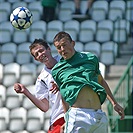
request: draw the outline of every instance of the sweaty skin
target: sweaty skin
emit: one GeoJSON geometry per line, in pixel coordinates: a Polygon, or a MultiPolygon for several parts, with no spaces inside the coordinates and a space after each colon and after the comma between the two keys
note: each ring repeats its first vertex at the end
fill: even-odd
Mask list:
{"type": "Polygon", "coordinates": [[[83,108],[96,109],[101,109],[101,104],[98,96],[96,92],[95,92],[90,88],[88,86],[84,86],[86,87],[83,87],[79,93],[75,103],[71,106],[74,107],[83,108]]]}

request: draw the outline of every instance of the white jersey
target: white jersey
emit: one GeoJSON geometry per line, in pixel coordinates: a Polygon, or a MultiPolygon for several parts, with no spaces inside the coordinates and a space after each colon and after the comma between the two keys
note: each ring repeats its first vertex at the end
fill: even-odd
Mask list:
{"type": "MultiPolygon", "coordinates": [[[[36,88],[35,96],[39,99],[41,100],[45,98],[49,101],[51,109],[51,112],[50,125],[52,124],[58,119],[62,117],[64,117],[64,113],[61,97],[61,95],[59,91],[55,94],[54,94],[50,91],[48,90],[50,90],[52,86],[51,81],[55,81],[54,80],[51,74],[51,69],[49,69],[44,66],[44,68],[43,69],[38,77],[37,82],[36,80],[36,85],[35,90],[36,88]]],[[[58,62],[60,60],[60,58],[58,55],[54,57],[58,62]]]]}

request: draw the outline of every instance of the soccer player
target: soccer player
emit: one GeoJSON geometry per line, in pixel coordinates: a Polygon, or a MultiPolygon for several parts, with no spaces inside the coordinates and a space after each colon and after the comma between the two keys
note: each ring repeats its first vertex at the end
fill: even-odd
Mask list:
{"type": "Polygon", "coordinates": [[[51,70],[56,63],[60,60],[60,57],[58,55],[54,57],[52,57],[51,50],[46,41],[45,41],[41,39],[35,39],[35,40],[30,46],[30,52],[34,59],[44,64],[44,67],[37,79],[35,87],[36,91],[35,96],[32,95],[25,86],[19,83],[14,84],[14,90],[18,93],[23,93],[28,98],[41,110],[45,112],[47,112],[49,109],[49,103],[52,109],[50,121],[50,125],[48,133],[60,133],[60,129],[61,127],[64,123],[64,111],[61,97],[60,92],[55,93],[55,94],[50,91],[51,88],[52,90],[52,87],[57,87],[54,85],[54,81],[51,74],[51,70]]]}
{"type": "Polygon", "coordinates": [[[94,54],[90,53],[82,53],[75,51],[74,47],[75,43],[69,34],[65,32],[59,32],[54,38],[54,44],[58,52],[62,57],[58,63],[53,67],[52,72],[53,77],[58,85],[59,88],[62,96],[67,103],[71,106],[70,108],[65,115],[65,129],[64,133],[93,133],[91,132],[100,133],[107,133],[108,126],[108,122],[106,114],[101,110],[101,106],[107,97],[112,104],[114,108],[114,109],[121,117],[121,119],[124,119],[124,110],[117,102],[114,98],[108,85],[100,73],[99,67],[99,63],[98,59],[94,54]]]}

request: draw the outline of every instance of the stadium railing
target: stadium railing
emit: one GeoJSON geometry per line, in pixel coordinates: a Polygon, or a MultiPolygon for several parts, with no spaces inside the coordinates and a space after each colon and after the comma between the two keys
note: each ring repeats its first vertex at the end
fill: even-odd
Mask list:
{"type": "Polygon", "coordinates": [[[132,67],[133,63],[133,56],[132,56],[129,62],[125,71],[121,77],[117,86],[116,87],[114,92],[113,93],[113,94],[115,98],[122,107],[124,107],[125,111],[125,118],[124,120],[120,120],[120,118],[116,112],[115,112],[111,103],[109,101],[107,104],[108,115],[109,121],[111,132],[111,133],[115,132],[120,133],[124,132],[125,133],[133,132],[133,108],[132,104],[133,98],[133,86],[132,88],[133,82],[133,71],[132,67]]]}

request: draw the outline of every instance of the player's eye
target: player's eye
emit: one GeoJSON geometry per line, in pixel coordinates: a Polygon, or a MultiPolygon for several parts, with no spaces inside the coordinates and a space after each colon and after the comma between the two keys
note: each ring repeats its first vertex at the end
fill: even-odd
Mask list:
{"type": "Polygon", "coordinates": [[[38,57],[38,53],[36,53],[33,55],[37,58],[38,57]]]}

